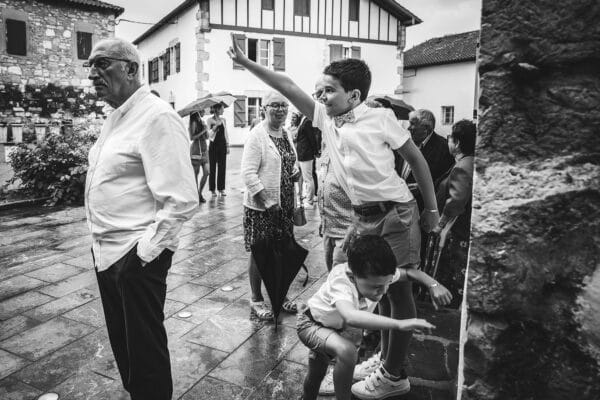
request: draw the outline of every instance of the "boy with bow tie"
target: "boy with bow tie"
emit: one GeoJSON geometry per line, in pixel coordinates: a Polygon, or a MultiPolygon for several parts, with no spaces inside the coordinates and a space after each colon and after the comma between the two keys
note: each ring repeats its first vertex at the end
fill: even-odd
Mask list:
{"type": "MultiPolygon", "coordinates": [[[[415,200],[403,179],[395,172],[393,150],[397,150],[410,165],[424,200],[425,208],[421,217],[421,224],[427,233],[437,225],[439,218],[432,179],[426,161],[406,130],[399,124],[391,110],[382,108],[368,108],[364,103],[370,89],[371,75],[369,68],[362,60],[348,59],[333,62],[326,67],[316,84],[313,98],[304,92],[287,76],[270,70],[248,59],[232,38],[232,47],[227,51],[230,57],[284,96],[322,132],[322,137],[330,156],[331,165],[338,182],[351,200],[356,220],[346,236],[344,248],[356,234],[382,236],[394,251],[398,268],[417,268],[420,262],[420,236],[418,208],[415,200]]],[[[361,399],[379,399],[408,392],[410,387],[405,368],[411,332],[399,331],[382,331],[381,354],[355,368],[354,378],[363,380],[353,385],[352,394],[361,399]]],[[[396,282],[390,286],[387,294],[379,303],[380,314],[396,319],[408,319],[417,316],[410,282],[396,282]]],[[[431,293],[441,289],[436,282],[430,288],[431,293]]]]}

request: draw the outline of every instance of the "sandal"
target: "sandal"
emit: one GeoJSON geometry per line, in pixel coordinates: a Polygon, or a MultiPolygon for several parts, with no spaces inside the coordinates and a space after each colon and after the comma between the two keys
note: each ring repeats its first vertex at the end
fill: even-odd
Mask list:
{"type": "Polygon", "coordinates": [[[251,313],[256,316],[259,320],[272,320],[274,316],[272,311],[269,308],[264,302],[265,301],[260,301],[258,302],[251,302],[251,313]]]}
{"type": "Polygon", "coordinates": [[[287,300],[283,303],[282,307],[283,311],[287,312],[288,313],[293,314],[297,313],[298,308],[296,303],[293,301],[287,300]]]}

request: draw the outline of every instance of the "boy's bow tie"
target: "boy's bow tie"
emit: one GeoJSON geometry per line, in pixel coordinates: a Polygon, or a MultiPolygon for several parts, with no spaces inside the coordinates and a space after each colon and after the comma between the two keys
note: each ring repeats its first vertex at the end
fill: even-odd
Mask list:
{"type": "Polygon", "coordinates": [[[355,122],[356,118],[354,114],[353,110],[349,110],[349,111],[343,114],[338,116],[334,116],[334,122],[336,127],[339,128],[348,122],[351,123],[355,122]]]}

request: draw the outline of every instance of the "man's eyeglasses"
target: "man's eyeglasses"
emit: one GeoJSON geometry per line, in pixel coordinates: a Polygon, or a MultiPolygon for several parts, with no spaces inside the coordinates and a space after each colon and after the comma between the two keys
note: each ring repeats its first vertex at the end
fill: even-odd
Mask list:
{"type": "Polygon", "coordinates": [[[287,107],[289,107],[287,103],[271,103],[266,105],[267,106],[277,110],[281,109],[284,110],[289,108],[287,107]]]}
{"type": "Polygon", "coordinates": [[[131,60],[109,57],[98,57],[98,58],[84,62],[83,66],[86,68],[95,68],[100,70],[104,70],[108,68],[112,63],[111,61],[119,61],[130,62],[131,60]]]}

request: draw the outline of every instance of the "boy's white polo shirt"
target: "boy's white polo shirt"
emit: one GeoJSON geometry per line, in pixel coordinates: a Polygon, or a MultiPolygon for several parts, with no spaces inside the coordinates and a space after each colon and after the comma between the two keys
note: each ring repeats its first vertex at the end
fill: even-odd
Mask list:
{"type": "MultiPolygon", "coordinates": [[[[352,303],[357,310],[373,312],[377,303],[360,296],[352,279],[353,275],[347,263],[343,263],[333,267],[326,280],[315,294],[307,301],[312,317],[324,326],[334,329],[344,329],[344,321],[335,305],[337,301],[344,300],[352,303]]],[[[392,282],[396,282],[400,276],[400,272],[397,268],[392,282]]]]}
{"type": "Polygon", "coordinates": [[[322,131],[322,136],[328,149],[334,173],[339,183],[350,198],[353,205],[360,205],[368,202],[381,201],[407,202],[414,199],[405,181],[399,177],[394,168],[394,156],[392,150],[399,148],[410,139],[410,133],[402,127],[391,110],[383,108],[369,108],[363,103],[354,108],[355,122],[348,122],[337,128],[332,117],[327,116],[325,105],[315,101],[313,124],[322,131]]]}

